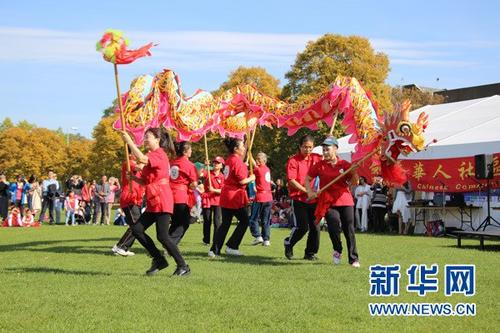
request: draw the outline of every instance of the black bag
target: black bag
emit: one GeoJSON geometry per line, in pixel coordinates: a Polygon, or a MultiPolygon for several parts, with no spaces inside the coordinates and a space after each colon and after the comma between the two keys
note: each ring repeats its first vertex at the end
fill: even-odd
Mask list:
{"type": "Polygon", "coordinates": [[[57,185],[55,184],[51,184],[48,186],[48,190],[47,195],[49,198],[54,198],[52,197],[56,196],[57,190],[57,185]]]}

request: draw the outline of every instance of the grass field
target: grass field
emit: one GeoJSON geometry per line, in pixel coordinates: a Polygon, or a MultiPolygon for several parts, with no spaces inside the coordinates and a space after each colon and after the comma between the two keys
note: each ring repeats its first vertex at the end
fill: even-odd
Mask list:
{"type": "Polygon", "coordinates": [[[170,259],[171,266],[150,278],[143,274],[151,262],[140,245],[134,245],[137,256],[124,258],[112,255],[110,250],[124,231],[124,227],[110,226],[44,226],[38,229],[0,228],[0,330],[7,332],[314,332],[498,332],[500,321],[498,314],[500,290],[500,243],[487,242],[486,251],[479,251],[478,241],[465,240],[463,249],[457,249],[455,239],[393,236],[366,234],[357,235],[358,248],[362,265],[361,269],[353,269],[344,260],[340,266],[331,265],[331,244],[327,233],[322,233],[319,262],[302,261],[305,238],[295,248],[296,260],[284,260],[282,241],[289,231],[285,229],[272,229],[272,247],[250,246],[251,237],[248,232],[240,249],[247,255],[242,258],[224,257],[214,262],[207,259],[208,248],[201,244],[201,225],[192,225],[180,247],[192,269],[192,275],[186,278],[170,278],[176,264],[170,259]],[[477,304],[477,315],[473,317],[370,317],[367,304],[374,302],[464,302],[477,304]],[[476,295],[471,297],[460,295],[444,297],[442,272],[445,264],[476,264],[476,295]],[[369,297],[369,264],[401,264],[400,297],[369,297]],[[404,291],[407,281],[406,268],[413,264],[439,264],[440,291],[423,297],[404,291]]]}

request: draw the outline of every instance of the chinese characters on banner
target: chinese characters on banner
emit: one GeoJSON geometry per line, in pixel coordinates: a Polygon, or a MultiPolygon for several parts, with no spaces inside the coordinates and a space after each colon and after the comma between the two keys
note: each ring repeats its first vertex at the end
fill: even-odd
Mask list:
{"type": "MultiPolygon", "coordinates": [[[[442,191],[451,192],[473,192],[486,189],[487,180],[479,180],[475,178],[475,167],[474,156],[469,157],[455,158],[433,160],[401,160],[401,163],[406,170],[413,189],[417,191],[428,192],[438,192],[442,191]]],[[[494,178],[489,182],[492,189],[500,188],[500,153],[493,155],[493,174],[494,178]]],[[[377,171],[370,168],[368,165],[363,165],[358,171],[360,175],[366,176],[370,181],[377,171]]]]}

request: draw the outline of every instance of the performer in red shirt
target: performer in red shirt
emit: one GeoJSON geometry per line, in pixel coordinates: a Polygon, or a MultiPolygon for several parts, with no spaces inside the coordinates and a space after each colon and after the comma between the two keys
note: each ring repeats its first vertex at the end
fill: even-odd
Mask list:
{"type": "MultiPolygon", "coordinates": [[[[356,245],[354,223],[354,204],[353,197],[350,191],[350,181],[356,181],[357,176],[352,171],[329,187],[318,196],[318,202],[315,214],[317,226],[320,220],[324,217],[328,225],[328,232],[333,245],[333,260],[334,264],[339,264],[341,259],[342,249],[342,245],[340,235],[342,229],[347,242],[349,264],[356,268],[360,267],[356,245]]],[[[325,185],[350,168],[351,164],[337,156],[338,143],[335,137],[327,137],[322,144],[323,152],[323,160],[311,167],[307,175],[305,185],[309,198],[316,198],[317,194],[310,186],[310,180],[319,177],[320,184],[325,185]]]]}
{"type": "Polygon", "coordinates": [[[157,239],[167,250],[177,263],[177,268],[173,275],[182,276],[190,274],[190,269],[184,260],[177,247],[168,234],[169,227],[173,210],[173,199],[169,181],[170,167],[168,154],[173,157],[175,151],[172,140],[168,133],[159,128],[151,128],[146,131],[144,138],[144,145],[148,152],[146,155],[141,152],[127,132],[122,131],[122,136],[139,162],[144,164],[140,178],[130,175],[131,179],[145,186],[146,198],[146,210],[140,217],[136,224],[132,226],[133,233],[136,238],[146,249],[153,259],[151,267],[146,272],[147,275],[154,275],[160,270],[166,268],[168,264],[165,258],[155,245],[153,241],[145,232],[151,225],[156,224],[157,239]]]}
{"type": "Polygon", "coordinates": [[[195,203],[193,190],[197,187],[198,179],[198,173],[196,167],[189,159],[192,153],[192,148],[189,142],[183,141],[175,144],[176,154],[177,158],[171,162],[170,175],[170,185],[172,189],[174,204],[174,210],[172,219],[172,223],[169,230],[169,234],[175,244],[179,244],[180,241],[189,227],[191,214],[190,211],[195,203]]]}
{"type": "Polygon", "coordinates": [[[265,246],[270,246],[270,226],[271,210],[273,201],[271,189],[271,176],[270,171],[266,164],[267,162],[267,155],[261,151],[256,157],[256,166],[254,170],[256,181],[255,179],[256,187],[256,196],[252,206],[252,211],[249,223],[250,231],[255,238],[252,242],[252,245],[262,244],[265,246]],[[262,234],[259,228],[260,224],[262,227],[262,234]]]}
{"type": "MultiPolygon", "coordinates": [[[[314,223],[314,212],[316,208],[315,200],[309,200],[307,196],[307,191],[304,186],[307,173],[311,167],[322,159],[320,155],[311,153],[314,147],[314,141],[313,137],[309,135],[304,135],[299,142],[299,153],[291,157],[287,163],[287,175],[290,199],[291,198],[295,217],[290,236],[284,239],[285,255],[288,259],[292,259],[293,255],[293,248],[297,242],[301,240],[305,234],[309,231],[305,252],[304,259],[309,260],[317,260],[316,255],[319,249],[320,227],[314,223]]],[[[313,186],[313,179],[309,185],[313,186]]]]}
{"type": "MultiPolygon", "coordinates": [[[[121,178],[122,190],[120,196],[120,207],[125,214],[125,218],[128,228],[115,246],[113,246],[112,251],[116,254],[123,256],[132,256],[136,254],[129,250],[132,246],[135,240],[135,237],[132,232],[132,227],[138,220],[141,214],[141,209],[144,193],[144,187],[136,182],[131,182],[132,191],[130,189],[129,180],[127,176],[127,169],[126,162],[123,162],[121,170],[121,178]]],[[[140,179],[143,166],[145,165],[136,162],[135,156],[131,155],[130,158],[130,164],[132,175],[140,179]]]]}
{"type": "Polygon", "coordinates": [[[218,155],[212,162],[213,169],[210,173],[210,184],[208,175],[205,178],[205,185],[204,183],[205,192],[203,196],[204,207],[202,212],[203,216],[203,243],[207,245],[210,244],[210,232],[212,221],[214,225],[213,238],[215,238],[215,234],[222,222],[221,216],[220,198],[221,192],[224,182],[224,176],[221,171],[225,162],[223,158],[218,155]]]}
{"type": "Polygon", "coordinates": [[[248,217],[246,207],[249,201],[246,190],[246,185],[255,179],[255,175],[248,176],[247,166],[243,162],[246,150],[242,140],[231,138],[227,138],[224,142],[228,150],[229,156],[225,159],[224,176],[224,185],[221,190],[220,204],[222,213],[222,223],[215,235],[213,243],[208,255],[212,258],[219,256],[234,215],[239,221],[236,228],[227,243],[226,254],[239,256],[243,255],[238,249],[244,235],[248,226],[248,217]]]}

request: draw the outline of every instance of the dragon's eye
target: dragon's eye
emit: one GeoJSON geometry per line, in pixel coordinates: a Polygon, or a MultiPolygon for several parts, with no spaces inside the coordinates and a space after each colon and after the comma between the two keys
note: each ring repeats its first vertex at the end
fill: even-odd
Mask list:
{"type": "Polygon", "coordinates": [[[406,123],[402,123],[401,125],[400,123],[399,130],[400,132],[405,134],[406,135],[410,134],[411,132],[411,127],[410,125],[406,123]]]}

